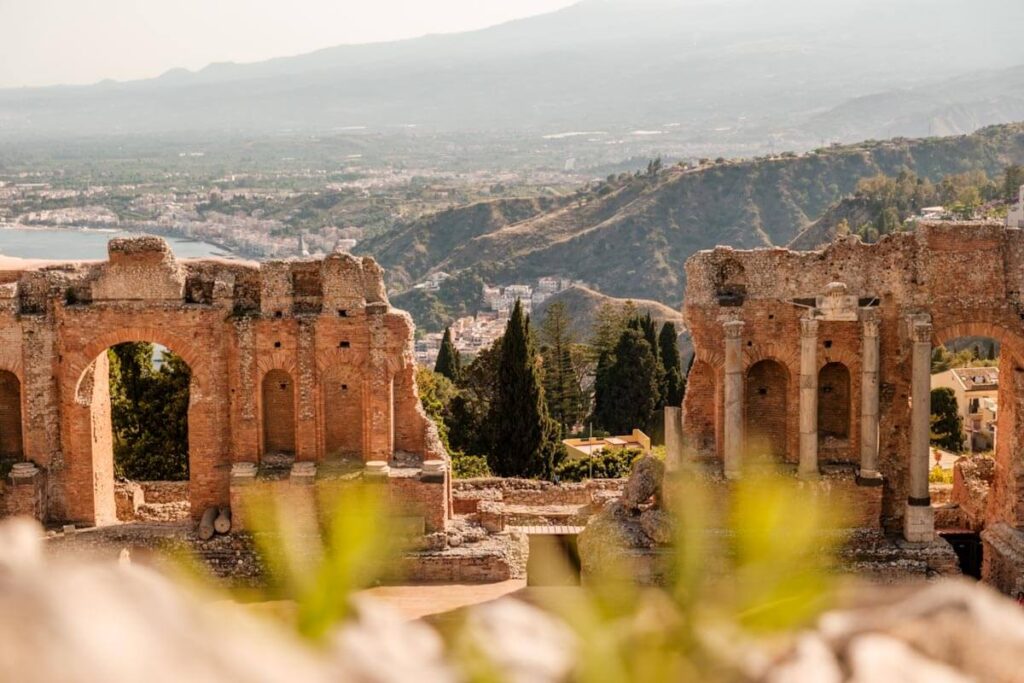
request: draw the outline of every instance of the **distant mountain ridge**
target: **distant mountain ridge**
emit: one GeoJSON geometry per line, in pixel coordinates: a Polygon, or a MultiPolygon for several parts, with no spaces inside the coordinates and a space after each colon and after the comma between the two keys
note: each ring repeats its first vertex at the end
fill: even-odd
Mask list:
{"type": "Polygon", "coordinates": [[[617,297],[652,299],[676,308],[681,302],[685,285],[683,263],[694,252],[721,244],[742,248],[785,246],[841,199],[853,193],[860,179],[882,173],[893,176],[905,167],[933,181],[950,174],[981,168],[994,177],[1009,163],[1024,163],[1024,123],[985,128],[974,135],[942,138],[908,139],[835,147],[800,156],[708,164],[700,169],[668,168],[657,174],[592,186],[574,196],[555,201],[546,210],[535,200],[505,200],[459,208],[407,223],[359,245],[378,258],[388,271],[390,288],[401,291],[431,272],[471,273],[494,285],[554,274],[587,282],[604,294],[617,297]]]}
{"type": "MultiPolygon", "coordinates": [[[[399,126],[410,124],[450,131],[526,130],[547,132],[682,125],[696,141],[724,138],[809,140],[806,123],[813,120],[812,133],[830,135],[845,128],[860,97],[889,93],[985,70],[1007,69],[1024,63],[1024,42],[1019,40],[1019,27],[1024,25],[1024,3],[1014,0],[861,0],[855,3],[799,0],[739,0],[695,1],[584,0],[563,10],[470,32],[367,45],[342,46],[250,64],[216,63],[194,73],[175,68],[158,78],[134,82],[0,91],[0,134],[56,136],[196,131],[273,132],[284,131],[329,131],[354,125],[399,126]],[[963,46],[952,60],[945,46],[963,46]]],[[[975,107],[977,96],[952,90],[946,107],[975,107]]],[[[989,122],[991,115],[1016,111],[1015,106],[998,104],[986,114],[965,114],[964,121],[989,122]]],[[[881,130],[899,118],[898,107],[886,100],[886,112],[879,113],[881,130]]],[[[854,126],[854,135],[872,134],[854,126]]],[[[918,117],[904,125],[919,126],[918,117]]]]}

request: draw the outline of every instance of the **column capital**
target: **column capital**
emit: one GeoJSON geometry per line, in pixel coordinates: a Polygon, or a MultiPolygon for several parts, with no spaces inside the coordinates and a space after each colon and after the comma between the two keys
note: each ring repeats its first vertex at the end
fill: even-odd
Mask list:
{"type": "Polygon", "coordinates": [[[924,320],[912,320],[910,333],[912,341],[916,343],[931,343],[932,337],[933,327],[930,321],[924,320]]]}
{"type": "Polygon", "coordinates": [[[876,337],[879,335],[880,315],[876,307],[862,307],[860,310],[860,318],[862,325],[863,336],[868,337],[876,337]]]}
{"type": "Polygon", "coordinates": [[[801,337],[816,337],[818,333],[819,325],[820,324],[818,319],[811,317],[804,317],[800,319],[801,331],[801,337]]]}
{"type": "Polygon", "coordinates": [[[732,320],[724,323],[723,325],[726,339],[740,339],[745,325],[744,321],[736,320],[732,320]]]}

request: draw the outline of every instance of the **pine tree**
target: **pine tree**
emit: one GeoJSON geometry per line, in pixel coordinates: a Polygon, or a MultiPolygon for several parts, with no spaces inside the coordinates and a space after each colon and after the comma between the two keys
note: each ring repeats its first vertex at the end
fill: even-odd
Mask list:
{"type": "Polygon", "coordinates": [[[461,360],[460,355],[452,342],[451,337],[450,328],[446,328],[444,333],[439,352],[435,365],[434,372],[444,376],[453,382],[457,382],[461,372],[461,360]]]}
{"type": "Polygon", "coordinates": [[[958,408],[954,391],[946,386],[931,390],[930,399],[931,424],[930,431],[930,437],[931,443],[951,452],[958,452],[962,451],[963,435],[963,424],[958,408]]]}
{"type": "Polygon", "coordinates": [[[579,408],[581,401],[581,388],[575,373],[572,352],[573,341],[570,318],[566,306],[561,302],[557,302],[548,307],[540,332],[544,374],[543,378],[546,401],[552,418],[561,425],[563,433],[569,433],[579,419],[579,408]]]}
{"type": "Polygon", "coordinates": [[[633,428],[649,429],[659,401],[659,366],[651,347],[641,330],[629,327],[621,335],[615,350],[614,359],[607,371],[601,389],[599,423],[602,428],[617,434],[630,433],[633,428]]]}
{"type": "Polygon", "coordinates": [[[679,407],[682,402],[684,390],[684,380],[682,375],[681,360],[678,349],[677,334],[675,326],[672,322],[666,322],[662,327],[659,337],[659,359],[662,367],[663,377],[661,399],[664,406],[679,407]]]}
{"type": "Polygon", "coordinates": [[[530,337],[528,322],[523,313],[521,302],[517,301],[502,339],[498,368],[496,391],[488,416],[487,429],[491,445],[488,461],[492,471],[499,476],[540,477],[551,476],[562,448],[558,439],[559,431],[557,423],[549,417],[536,356],[530,337]]]}

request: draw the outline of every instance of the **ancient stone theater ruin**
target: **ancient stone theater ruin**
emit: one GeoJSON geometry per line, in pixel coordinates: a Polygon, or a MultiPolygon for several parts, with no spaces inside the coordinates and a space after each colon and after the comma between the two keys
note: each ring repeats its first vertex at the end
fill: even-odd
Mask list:
{"type": "Polygon", "coordinates": [[[448,516],[446,458],[435,429],[421,409],[414,384],[411,318],[389,306],[379,266],[373,261],[336,253],[319,260],[294,260],[258,264],[217,260],[176,261],[165,241],[154,236],[111,240],[107,262],[59,264],[0,273],[0,445],[4,458],[19,460],[8,478],[4,502],[8,513],[30,514],[44,520],[100,525],[116,522],[107,348],[126,341],[147,341],[165,346],[183,358],[191,370],[189,425],[189,496],[194,517],[213,506],[229,506],[235,492],[256,476],[257,465],[271,452],[292,458],[291,480],[308,481],[322,465],[341,460],[362,461],[423,519],[427,530],[443,527],[448,516]]]}
{"type": "Polygon", "coordinates": [[[813,480],[825,471],[845,469],[868,501],[872,490],[882,492],[876,523],[914,543],[929,543],[935,536],[934,513],[928,493],[931,349],[954,338],[988,337],[1001,344],[995,477],[984,517],[984,577],[1004,590],[1017,590],[1024,568],[1024,419],[1017,421],[1024,393],[1024,232],[989,223],[930,223],[867,246],[855,238],[840,239],[822,251],[796,252],[780,248],[745,251],[722,247],[696,254],[687,262],[685,313],[696,350],[683,411],[683,435],[692,455],[718,460],[728,477],[741,476],[746,461],[764,457],[792,465],[800,477],[813,480]]]}

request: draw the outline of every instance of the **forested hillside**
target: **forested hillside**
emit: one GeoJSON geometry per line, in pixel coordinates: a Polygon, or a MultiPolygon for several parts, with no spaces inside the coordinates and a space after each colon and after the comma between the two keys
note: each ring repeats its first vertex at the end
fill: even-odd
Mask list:
{"type": "Polygon", "coordinates": [[[389,273],[391,288],[400,292],[433,270],[480,274],[492,285],[558,274],[580,280],[611,296],[653,299],[674,307],[680,305],[685,287],[683,265],[691,253],[720,244],[749,248],[787,244],[837,202],[855,192],[860,180],[881,174],[893,176],[906,169],[933,183],[946,176],[978,169],[995,178],[1008,164],[1024,162],[1024,123],[990,127],[968,136],[875,142],[825,148],[808,154],[740,161],[708,161],[695,168],[653,166],[646,171],[593,183],[543,211],[542,200],[502,201],[450,210],[399,227],[360,245],[380,260],[389,273]]]}

